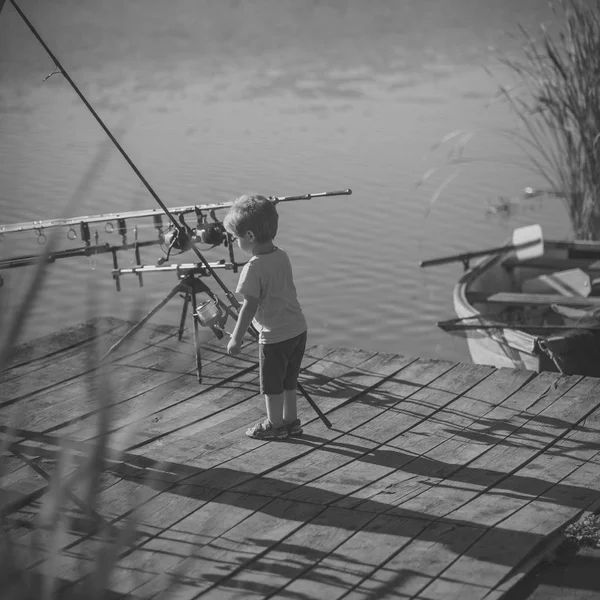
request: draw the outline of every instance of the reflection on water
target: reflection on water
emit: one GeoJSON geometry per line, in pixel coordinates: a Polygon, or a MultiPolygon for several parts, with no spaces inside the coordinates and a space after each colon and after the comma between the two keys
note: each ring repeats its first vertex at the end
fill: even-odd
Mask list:
{"type": "MultiPolygon", "coordinates": [[[[354,195],[280,205],[281,225],[278,241],[292,256],[300,297],[309,321],[312,342],[467,360],[465,343],[435,329],[435,321],[452,317],[451,290],[461,268],[457,264],[421,272],[416,264],[423,258],[499,244],[517,225],[540,221],[548,234],[566,235],[566,218],[561,207],[553,204],[536,213],[519,213],[509,219],[485,215],[489,200],[537,182],[494,131],[510,122],[501,107],[486,108],[496,86],[480,66],[492,62],[494,46],[514,50],[506,36],[519,22],[529,28],[550,17],[546,0],[378,0],[367,3],[361,0],[142,0],[95,2],[91,0],[23,0],[21,6],[165,203],[170,206],[228,200],[247,190],[282,196],[352,187],[354,195]],[[447,132],[460,129],[476,132],[469,149],[473,158],[500,157],[466,164],[432,207],[428,201],[448,173],[443,170],[424,187],[414,185],[429,167],[443,165],[443,151],[431,149],[447,132]]],[[[154,202],[116,150],[83,193],[77,187],[106,142],[106,136],[59,74],[42,83],[53,65],[8,3],[0,15],[0,221],[6,223],[56,217],[73,196],[79,205],[68,214],[89,214],[154,207],[154,202]]],[[[141,290],[134,278],[123,279],[123,292],[114,291],[109,257],[74,259],[54,264],[25,335],[29,338],[84,319],[89,298],[98,298],[102,314],[124,315],[134,299],[145,309],[161,299],[177,281],[172,274],[147,276],[141,290]]],[[[35,235],[1,241],[1,256],[38,251],[35,235]]],[[[15,304],[24,271],[5,272],[3,293],[15,304]]],[[[156,322],[178,323],[181,307],[175,300],[155,317],[156,322]]],[[[149,264],[162,256],[157,248],[142,254],[149,264]]],[[[100,229],[100,240],[117,243],[117,238],[100,229]]],[[[139,236],[152,236],[154,231],[139,224],[139,236]]],[[[120,266],[129,266],[134,258],[125,251],[120,266]]],[[[234,286],[235,275],[224,274],[225,283],[234,286]]],[[[210,261],[223,253],[210,251],[210,261]]]]}

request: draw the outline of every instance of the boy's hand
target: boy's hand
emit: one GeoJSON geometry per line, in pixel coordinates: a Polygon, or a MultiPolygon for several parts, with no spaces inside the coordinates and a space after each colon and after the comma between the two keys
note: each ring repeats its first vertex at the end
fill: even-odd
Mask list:
{"type": "Polygon", "coordinates": [[[230,355],[236,355],[240,353],[242,345],[242,340],[238,340],[233,337],[231,337],[228,343],[227,348],[227,353],[230,355]]]}
{"type": "Polygon", "coordinates": [[[227,351],[229,355],[237,355],[241,350],[242,342],[245,334],[255,315],[257,310],[259,299],[249,296],[244,296],[244,300],[238,315],[237,323],[231,335],[230,341],[228,342],[227,351]]]}

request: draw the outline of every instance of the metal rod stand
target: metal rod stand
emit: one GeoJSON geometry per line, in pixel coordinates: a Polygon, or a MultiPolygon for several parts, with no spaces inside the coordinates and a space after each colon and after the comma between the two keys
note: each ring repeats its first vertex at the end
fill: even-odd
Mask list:
{"type": "MultiPolygon", "coordinates": [[[[198,382],[202,383],[202,370],[201,351],[199,337],[199,326],[198,319],[194,316],[197,309],[197,293],[205,293],[214,299],[214,295],[208,286],[199,278],[190,273],[183,276],[180,282],[138,322],[132,327],[114,344],[109,349],[100,360],[104,361],[109,355],[115,351],[126,341],[132,336],[174,297],[178,294],[183,294],[183,307],[178,332],[178,340],[182,339],[188,309],[191,303],[193,323],[193,337],[196,356],[196,363],[198,382]]],[[[212,330],[222,338],[222,332],[212,330]]]]}
{"type": "MultiPolygon", "coordinates": [[[[197,292],[205,293],[216,302],[226,315],[230,315],[237,321],[237,314],[218,298],[202,280],[191,271],[181,277],[181,281],[156,305],[120,339],[108,350],[102,358],[104,360],[134,334],[178,293],[183,293],[184,300],[178,332],[178,340],[182,339],[187,312],[190,304],[192,305],[193,327],[194,342],[196,353],[196,361],[199,384],[202,380],[201,371],[201,355],[199,339],[199,323],[198,318],[194,316],[197,309],[197,292]]],[[[299,381],[297,385],[298,389],[308,402],[321,420],[329,428],[333,427],[331,423],[299,381]]],[[[220,340],[223,336],[223,330],[213,325],[211,329],[220,340]]],[[[258,341],[258,333],[252,325],[248,330],[255,341],[258,341]]]]}

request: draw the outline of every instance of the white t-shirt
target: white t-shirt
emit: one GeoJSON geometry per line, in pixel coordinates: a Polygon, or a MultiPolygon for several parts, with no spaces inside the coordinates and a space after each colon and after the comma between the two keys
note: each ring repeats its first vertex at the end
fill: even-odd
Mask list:
{"type": "Polygon", "coordinates": [[[271,253],[252,256],[241,272],[236,291],[238,293],[258,298],[259,302],[257,311],[253,323],[259,333],[259,343],[267,344],[280,342],[295,337],[307,330],[307,324],[297,297],[296,289],[293,280],[291,263],[286,253],[280,248],[276,247],[271,253]]]}

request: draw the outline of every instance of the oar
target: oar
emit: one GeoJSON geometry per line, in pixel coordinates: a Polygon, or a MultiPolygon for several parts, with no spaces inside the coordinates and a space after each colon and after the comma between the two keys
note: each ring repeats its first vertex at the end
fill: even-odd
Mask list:
{"type": "Polygon", "coordinates": [[[516,258],[521,261],[542,256],[544,253],[544,244],[541,226],[536,224],[515,229],[512,236],[512,243],[507,245],[473,252],[469,252],[433,259],[422,261],[419,263],[420,267],[425,267],[461,261],[467,265],[471,259],[483,256],[506,253],[510,251],[515,251],[516,258]]]}
{"type": "Polygon", "coordinates": [[[438,327],[447,332],[456,331],[481,330],[505,329],[516,330],[526,330],[539,332],[548,331],[585,330],[596,330],[600,329],[600,325],[528,325],[524,323],[518,324],[468,324],[454,323],[441,321],[437,323],[438,327]]]}

